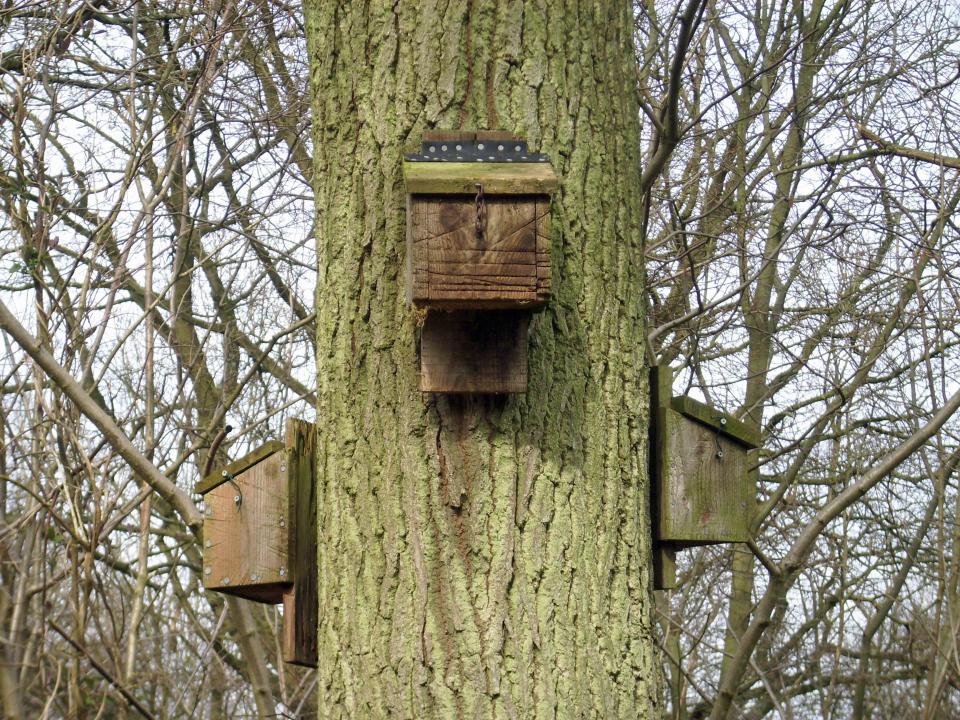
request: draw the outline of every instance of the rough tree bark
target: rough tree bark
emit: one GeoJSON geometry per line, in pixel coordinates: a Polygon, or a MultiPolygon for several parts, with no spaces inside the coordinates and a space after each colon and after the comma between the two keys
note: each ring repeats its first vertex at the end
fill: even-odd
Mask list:
{"type": "Polygon", "coordinates": [[[639,115],[630,3],[535,2],[347,3],[306,0],[313,94],[319,280],[317,289],[320,570],[319,706],[324,717],[654,717],[660,706],[652,611],[646,443],[647,415],[643,346],[639,115]],[[550,155],[563,183],[551,207],[554,299],[531,323],[529,391],[524,395],[473,397],[436,396],[419,393],[416,316],[404,303],[405,220],[401,160],[430,129],[510,129],[550,155]]]}

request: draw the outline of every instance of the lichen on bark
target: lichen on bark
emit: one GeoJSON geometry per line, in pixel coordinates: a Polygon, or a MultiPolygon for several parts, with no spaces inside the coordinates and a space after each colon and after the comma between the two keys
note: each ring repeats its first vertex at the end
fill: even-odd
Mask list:
{"type": "Polygon", "coordinates": [[[323,717],[630,717],[652,717],[659,712],[659,682],[651,617],[650,538],[646,462],[647,412],[643,349],[643,264],[640,244],[639,137],[630,3],[504,2],[336,3],[306,0],[313,95],[318,268],[319,636],[319,707],[323,717]],[[525,395],[464,397],[424,395],[418,391],[417,321],[404,301],[405,226],[401,155],[416,149],[424,129],[508,129],[526,137],[534,148],[549,153],[563,183],[552,204],[553,300],[531,323],[529,389],[525,395]]]}

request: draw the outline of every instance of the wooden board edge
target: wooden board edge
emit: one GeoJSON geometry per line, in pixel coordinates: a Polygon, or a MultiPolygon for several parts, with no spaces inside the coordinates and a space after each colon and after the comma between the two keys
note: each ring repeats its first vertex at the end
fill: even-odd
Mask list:
{"type": "Polygon", "coordinates": [[[653,568],[654,590],[668,590],[677,588],[676,569],[676,548],[668,544],[655,544],[653,548],[653,568]]]}
{"type": "Polygon", "coordinates": [[[761,443],[760,434],[741,421],[730,415],[687,396],[678,396],[673,398],[670,403],[671,407],[682,415],[709,426],[733,440],[749,449],[758,449],[761,443]]]}
{"type": "Polygon", "coordinates": [[[274,453],[284,449],[284,444],[280,441],[269,441],[239,459],[234,461],[223,467],[219,468],[198,482],[194,487],[194,493],[199,494],[206,494],[228,480],[221,475],[225,471],[232,476],[236,476],[256,464],[262,461],[274,453]]]}
{"type": "Polygon", "coordinates": [[[476,194],[476,183],[481,183],[486,194],[552,194],[559,185],[559,180],[550,163],[486,163],[464,162],[419,162],[403,161],[403,170],[406,192],[410,194],[476,194]]]}
{"type": "Polygon", "coordinates": [[[423,132],[422,137],[423,141],[435,141],[439,142],[461,140],[469,141],[476,140],[521,140],[522,138],[514,132],[505,130],[477,130],[479,131],[458,130],[430,129],[423,132]]]}
{"type": "Polygon", "coordinates": [[[288,456],[288,491],[289,516],[294,525],[289,536],[289,552],[293,586],[283,596],[284,614],[282,636],[283,660],[291,664],[316,668],[318,660],[318,625],[319,621],[317,547],[318,540],[315,424],[303,420],[290,418],[286,425],[285,445],[288,456]]]}

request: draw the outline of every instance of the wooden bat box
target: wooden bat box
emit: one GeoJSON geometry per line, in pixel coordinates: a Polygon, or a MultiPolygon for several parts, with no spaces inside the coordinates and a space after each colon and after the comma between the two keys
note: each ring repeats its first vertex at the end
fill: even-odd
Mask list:
{"type": "Polygon", "coordinates": [[[407,300],[426,312],[421,334],[421,390],[432,392],[471,393],[512,393],[525,391],[528,312],[541,308],[549,299],[551,286],[549,221],[551,196],[558,181],[546,156],[528,150],[526,141],[504,132],[433,132],[425,135],[420,153],[408,155],[403,165],[407,196],[407,300]]]}
{"type": "Polygon", "coordinates": [[[760,445],[759,434],[735,418],[688,397],[671,397],[672,376],[668,367],[657,367],[651,371],[651,442],[650,447],[653,527],[655,543],[661,551],[655,559],[655,580],[659,580],[658,587],[673,587],[673,555],[677,549],[708,544],[749,541],[756,493],[755,483],[748,469],[748,452],[760,445]]]}
{"type": "Polygon", "coordinates": [[[263,603],[284,603],[284,651],[287,662],[311,666],[316,664],[317,571],[316,560],[317,541],[314,445],[314,425],[298,420],[287,420],[286,441],[271,441],[201,480],[194,489],[204,500],[203,557],[203,588],[263,603]]]}

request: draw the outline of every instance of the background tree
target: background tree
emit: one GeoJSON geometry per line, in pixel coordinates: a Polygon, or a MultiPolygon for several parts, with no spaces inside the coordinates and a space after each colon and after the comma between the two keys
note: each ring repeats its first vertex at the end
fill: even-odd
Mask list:
{"type": "MultiPolygon", "coordinates": [[[[956,229],[951,218],[959,201],[953,131],[942,121],[954,115],[957,60],[953,9],[843,1],[769,5],[717,4],[705,17],[681,95],[682,138],[668,168],[652,191],[649,257],[650,344],[658,359],[683,369],[679,391],[693,392],[734,411],[764,432],[764,451],[756,456],[760,496],[754,546],[688,552],[687,581],[663,613],[674,717],[762,717],[769,714],[829,717],[933,717],[953,714],[957,700],[949,671],[957,634],[948,629],[955,526],[956,388],[950,381],[956,365],[956,229]]],[[[647,61],[642,79],[655,93],[662,82],[659,7],[648,4],[638,16],[639,49],[647,61]]]]}
{"type": "Polygon", "coordinates": [[[23,3],[0,12],[4,38],[0,83],[0,167],[4,299],[17,317],[6,312],[0,454],[0,643],[0,687],[5,718],[145,714],[155,717],[274,715],[278,710],[298,714],[312,705],[312,675],[280,664],[274,609],[203,594],[199,582],[198,511],[188,494],[218,441],[220,462],[277,433],[284,413],[313,414],[310,369],[313,343],[311,211],[303,81],[302,26],[292,8],[278,4],[81,3],[23,3]]]}

